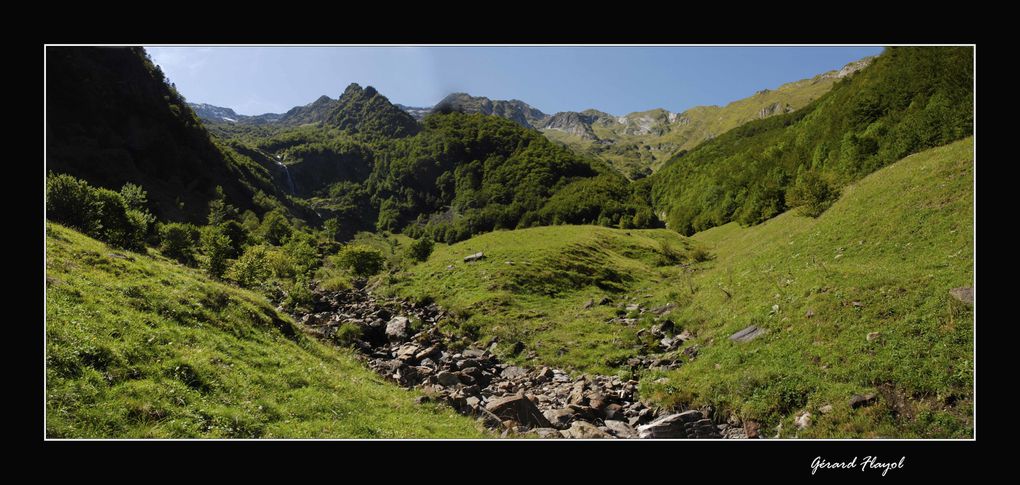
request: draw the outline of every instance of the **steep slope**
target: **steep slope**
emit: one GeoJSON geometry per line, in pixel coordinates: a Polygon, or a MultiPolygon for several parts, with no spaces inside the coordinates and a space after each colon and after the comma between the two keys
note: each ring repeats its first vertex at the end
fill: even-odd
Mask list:
{"type": "Polygon", "coordinates": [[[427,261],[379,282],[389,292],[422,299],[430,297],[461,316],[450,328],[485,344],[495,342],[497,351],[518,361],[640,378],[642,398],[685,409],[713,406],[719,419],[739,419],[763,435],[774,436],[780,423],[783,437],[970,437],[972,433],[974,311],[949,293],[954,288],[973,286],[973,141],[969,139],[908,157],[851,185],[829,210],[816,219],[789,212],[758,226],[743,229],[733,223],[685,238],[667,230],[617,230],[587,226],[560,226],[488,233],[450,246],[439,246],[427,261]],[[733,342],[729,337],[753,324],[765,332],[749,342],[733,342]],[[792,422],[807,411],[813,424],[801,429],[792,422]],[[849,403],[854,395],[878,397],[855,408],[849,403]],[[484,252],[485,259],[466,264],[464,256],[484,252]]]}
{"type": "Polygon", "coordinates": [[[824,96],[795,112],[749,122],[668,161],[667,166],[642,183],[649,184],[657,213],[671,228],[688,234],[735,220],[745,224],[758,223],[785,211],[793,189],[820,180],[836,188],[916,151],[954,141],[971,134],[973,122],[973,48],[926,47],[890,47],[867,68],[835,84],[824,96]]]}
{"type": "Polygon", "coordinates": [[[408,114],[390,103],[386,97],[380,94],[371,86],[363,89],[360,85],[352,83],[345,90],[336,103],[327,113],[323,123],[353,133],[361,133],[393,138],[397,138],[414,135],[420,130],[418,123],[408,114]]]}
{"type": "Polygon", "coordinates": [[[305,336],[287,316],[277,313],[264,297],[210,280],[205,276],[156,256],[122,253],[60,225],[47,224],[46,329],[46,435],[52,438],[287,438],[310,437],[333,438],[472,438],[485,436],[474,421],[440,406],[415,404],[416,393],[402,390],[376,376],[347,352],[305,336]]]}
{"type": "Polygon", "coordinates": [[[743,229],[732,223],[694,235],[693,241],[706,245],[716,258],[699,266],[693,277],[693,293],[672,317],[696,336],[689,344],[698,347],[697,357],[659,383],[655,374],[643,379],[643,392],[667,404],[708,405],[761,424],[762,433],[775,434],[776,425],[782,423],[782,436],[821,437],[972,437],[974,314],[970,307],[949,295],[952,288],[974,286],[973,140],[969,139],[915,154],[874,173],[848,188],[836,204],[816,220],[787,213],[758,226],[743,229]],[[736,343],[727,337],[752,324],[767,331],[752,342],[736,343]],[[854,409],[849,404],[852,395],[877,394],[877,404],[854,409]],[[793,423],[794,417],[810,411],[813,425],[801,431],[793,423]]]}
{"type": "Polygon", "coordinates": [[[252,197],[260,191],[299,212],[274,185],[268,171],[254,161],[223,150],[213,142],[194,114],[174,88],[166,84],[162,73],[140,48],[50,47],[47,51],[47,111],[46,116],[47,168],[52,171],[69,173],[98,185],[118,190],[126,181],[141,185],[148,191],[153,212],[162,219],[202,221],[205,217],[216,186],[222,186],[230,202],[243,209],[259,209],[252,204],[252,197]]]}

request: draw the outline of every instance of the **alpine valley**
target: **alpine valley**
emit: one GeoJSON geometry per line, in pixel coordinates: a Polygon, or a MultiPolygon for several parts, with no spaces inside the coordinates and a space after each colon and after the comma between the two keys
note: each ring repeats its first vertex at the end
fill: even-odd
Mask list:
{"type": "Polygon", "coordinates": [[[227,107],[188,103],[143,48],[50,47],[46,48],[46,436],[52,438],[970,438],[974,436],[974,49],[970,47],[895,47],[810,78],[769,87],[731,104],[613,115],[596,109],[548,114],[524,102],[452,93],[430,108],[396,105],[373,87],[351,84],[283,113],[244,116],[227,107]]]}

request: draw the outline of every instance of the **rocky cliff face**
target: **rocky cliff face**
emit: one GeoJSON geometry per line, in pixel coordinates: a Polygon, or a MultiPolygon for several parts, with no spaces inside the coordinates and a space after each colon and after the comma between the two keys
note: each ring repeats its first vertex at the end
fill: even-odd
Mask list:
{"type": "Polygon", "coordinates": [[[560,112],[552,116],[541,129],[546,130],[555,130],[562,131],[586,140],[599,140],[592,128],[592,124],[596,119],[577,112],[560,112]]]}
{"type": "Polygon", "coordinates": [[[432,112],[453,112],[478,113],[498,116],[509,119],[528,128],[539,129],[544,126],[551,117],[544,113],[519,100],[492,100],[488,98],[471,96],[465,93],[453,93],[442,100],[433,108],[432,112]]]}

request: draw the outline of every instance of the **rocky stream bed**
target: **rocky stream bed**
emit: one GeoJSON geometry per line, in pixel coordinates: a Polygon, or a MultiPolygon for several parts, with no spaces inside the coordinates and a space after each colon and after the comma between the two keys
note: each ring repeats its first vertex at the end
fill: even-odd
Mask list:
{"type": "MultiPolygon", "coordinates": [[[[638,382],[614,376],[574,374],[548,367],[527,368],[503,362],[489,349],[465,347],[463,341],[442,333],[437,325],[448,314],[436,304],[416,304],[405,300],[378,298],[366,289],[353,289],[348,291],[316,294],[315,311],[298,318],[308,332],[325,340],[333,341],[342,325],[359,327],[361,336],[350,341],[367,365],[381,375],[406,388],[418,388],[426,394],[420,400],[433,400],[447,404],[459,412],[479,419],[487,427],[510,437],[528,433],[543,438],[599,439],[604,438],[677,438],[689,439],[746,438],[748,433],[737,423],[716,423],[710,409],[675,412],[658,408],[642,402],[638,395],[638,382]]],[[[646,357],[631,359],[630,366],[660,366],[668,368],[680,364],[646,357]]]]}

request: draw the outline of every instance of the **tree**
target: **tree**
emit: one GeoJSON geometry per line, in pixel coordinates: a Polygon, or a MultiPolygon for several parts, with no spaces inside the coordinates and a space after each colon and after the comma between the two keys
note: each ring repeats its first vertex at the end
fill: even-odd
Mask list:
{"type": "Polygon", "coordinates": [[[292,234],[293,230],[292,226],[282,211],[275,210],[266,214],[263,219],[260,229],[260,234],[266,242],[272,245],[279,246],[292,234]]]}
{"type": "Polygon", "coordinates": [[[254,245],[247,248],[244,252],[229,269],[226,274],[228,279],[235,281],[240,285],[247,288],[254,288],[264,283],[271,275],[271,270],[269,267],[267,258],[268,252],[268,248],[263,245],[254,245]]]}
{"type": "Polygon", "coordinates": [[[348,244],[341,249],[336,258],[337,263],[339,267],[349,270],[356,276],[363,277],[371,276],[378,273],[382,269],[384,260],[382,253],[378,250],[368,246],[357,244],[348,244]]]}
{"type": "Polygon", "coordinates": [[[85,182],[69,175],[50,172],[47,177],[46,192],[46,217],[89,235],[97,236],[100,225],[100,204],[91,187],[85,182]]]}
{"type": "Polygon", "coordinates": [[[818,217],[835,201],[839,194],[838,189],[813,169],[799,174],[795,183],[786,193],[786,204],[790,207],[799,207],[801,215],[813,217],[818,217]]]}
{"type": "Polygon", "coordinates": [[[203,231],[201,235],[202,250],[206,257],[203,261],[202,267],[212,276],[216,278],[221,278],[224,274],[227,268],[227,262],[229,255],[233,249],[231,243],[231,239],[226,235],[221,227],[217,226],[207,226],[203,231]]]}
{"type": "Polygon", "coordinates": [[[323,228],[324,232],[329,239],[333,241],[336,241],[339,235],[341,228],[340,221],[336,218],[332,218],[325,221],[323,228]]]}
{"type": "Polygon", "coordinates": [[[195,264],[195,247],[198,236],[198,229],[193,225],[181,223],[171,223],[167,224],[162,224],[159,229],[161,241],[160,249],[164,255],[184,264],[189,266],[195,264]]]}
{"type": "Polygon", "coordinates": [[[414,260],[419,261],[426,261],[434,249],[434,241],[427,235],[419,239],[412,242],[408,248],[408,256],[414,260]]]}
{"type": "Polygon", "coordinates": [[[143,214],[138,211],[129,210],[124,198],[117,192],[107,189],[92,189],[99,206],[99,239],[122,248],[135,251],[143,251],[147,222],[143,214]]]}
{"type": "Polygon", "coordinates": [[[237,209],[226,202],[226,197],[221,186],[216,186],[216,197],[209,202],[209,212],[208,221],[210,225],[218,225],[229,220],[237,219],[237,209]]]}

